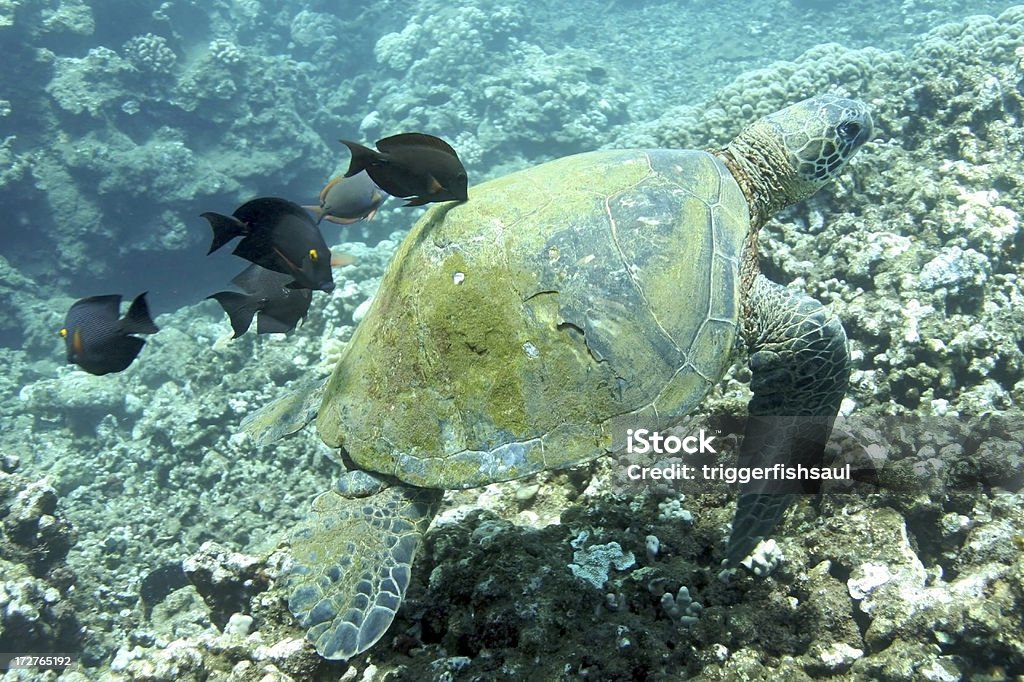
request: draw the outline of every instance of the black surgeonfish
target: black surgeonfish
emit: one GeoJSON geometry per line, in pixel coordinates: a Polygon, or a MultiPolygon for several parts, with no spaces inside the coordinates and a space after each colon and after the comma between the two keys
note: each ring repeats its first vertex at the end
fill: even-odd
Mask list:
{"type": "Polygon", "coordinates": [[[145,297],[147,292],[143,292],[134,299],[123,318],[119,318],[121,295],[103,295],[84,298],[74,303],[68,311],[60,334],[65,339],[67,361],[77,365],[87,372],[97,375],[119,372],[127,368],[139,354],[145,341],[131,334],[153,334],[159,329],[151,319],[145,297]]]}
{"type": "Polygon", "coordinates": [[[294,281],[287,286],[331,292],[334,288],[330,252],[316,223],[300,205],[284,199],[273,197],[262,197],[245,202],[229,216],[211,212],[201,214],[210,224],[214,234],[209,253],[215,251],[235,237],[243,237],[232,253],[270,270],[289,275],[294,281]]]}
{"type": "Polygon", "coordinates": [[[206,298],[217,300],[228,315],[234,332],[232,338],[237,338],[247,332],[255,315],[257,321],[256,334],[288,332],[295,328],[298,322],[306,316],[312,299],[312,291],[307,288],[290,288],[286,286],[293,280],[290,275],[277,272],[253,264],[232,279],[231,283],[242,289],[245,293],[226,291],[214,293],[206,298]]]}
{"type": "Polygon", "coordinates": [[[444,140],[428,134],[413,132],[400,134],[381,139],[375,143],[379,151],[375,151],[355,142],[340,140],[351,150],[352,157],[346,177],[351,177],[364,170],[381,189],[391,195],[410,199],[404,206],[417,206],[432,202],[458,201],[462,202],[468,200],[466,171],[453,148],[444,140]]]}

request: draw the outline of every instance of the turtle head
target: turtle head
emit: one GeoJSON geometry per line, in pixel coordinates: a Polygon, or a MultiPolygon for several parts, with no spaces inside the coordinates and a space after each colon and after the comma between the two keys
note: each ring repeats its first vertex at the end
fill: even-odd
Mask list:
{"type": "Polygon", "coordinates": [[[847,162],[873,133],[872,118],[866,105],[859,101],[828,94],[802,101],[769,115],[750,125],[719,154],[733,172],[747,196],[755,229],[760,226],[771,214],[810,196],[841,173],[847,162]]]}
{"type": "Polygon", "coordinates": [[[772,127],[790,157],[789,163],[796,175],[797,182],[806,185],[806,193],[795,201],[809,196],[840,173],[848,161],[873,133],[872,118],[866,106],[861,102],[832,95],[822,95],[795,104],[766,117],[763,122],[772,127]]]}

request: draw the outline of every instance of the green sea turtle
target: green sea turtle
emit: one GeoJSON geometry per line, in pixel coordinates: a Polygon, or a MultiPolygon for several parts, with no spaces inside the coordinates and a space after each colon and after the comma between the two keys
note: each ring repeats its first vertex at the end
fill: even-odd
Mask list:
{"type": "MultiPolygon", "coordinates": [[[[839,320],[813,299],[769,281],[757,271],[757,231],[772,213],[809,196],[837,175],[872,132],[870,112],[861,102],[826,94],[798,103],[753,123],[725,148],[713,152],[671,149],[598,151],[563,158],[476,186],[465,204],[435,206],[415,225],[391,262],[372,305],[324,388],[271,405],[243,428],[262,443],[302,426],[315,412],[321,439],[341,452],[350,469],[337,486],[314,501],[314,515],[289,538],[292,563],[286,570],[289,605],[321,656],[343,660],[366,650],[385,634],[405,595],[416,550],[445,489],[470,488],[572,466],[622,449],[628,428],[655,427],[694,410],[728,367],[738,337],[749,347],[753,390],[740,464],[818,463],[848,381],[846,336],[839,320]]],[[[797,488],[743,486],[726,557],[734,565],[774,528],[797,488]]]]}

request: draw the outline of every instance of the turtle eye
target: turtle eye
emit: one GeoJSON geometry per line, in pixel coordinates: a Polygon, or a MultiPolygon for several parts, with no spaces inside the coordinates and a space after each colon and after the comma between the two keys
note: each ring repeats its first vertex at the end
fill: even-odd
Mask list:
{"type": "Polygon", "coordinates": [[[847,144],[852,144],[856,142],[863,130],[861,125],[854,121],[846,121],[837,126],[837,134],[842,141],[847,144]]]}

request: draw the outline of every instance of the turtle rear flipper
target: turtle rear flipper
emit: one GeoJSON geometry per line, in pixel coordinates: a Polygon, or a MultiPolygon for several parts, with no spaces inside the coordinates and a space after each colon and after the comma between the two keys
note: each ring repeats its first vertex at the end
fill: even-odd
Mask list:
{"type": "MultiPolygon", "coordinates": [[[[743,330],[751,351],[750,361],[752,398],[748,408],[749,416],[738,463],[743,468],[776,466],[820,468],[834,421],[847,388],[850,374],[846,335],[838,318],[817,301],[804,294],[792,291],[758,274],[751,288],[749,303],[751,313],[743,330]]],[[[819,492],[819,480],[772,480],[764,479],[742,485],[727,551],[727,565],[737,565],[775,527],[796,495],[819,492]]]]}
{"type": "Polygon", "coordinates": [[[313,502],[313,516],[294,533],[290,541],[294,563],[286,579],[290,593],[289,609],[307,631],[307,636],[321,656],[330,659],[347,659],[368,649],[383,636],[391,624],[404,598],[409,582],[410,570],[422,537],[437,511],[442,494],[440,490],[394,485],[368,498],[348,499],[335,492],[324,493],[313,502]]]}
{"type": "Polygon", "coordinates": [[[240,424],[238,433],[245,434],[257,447],[270,444],[286,436],[299,431],[314,419],[321,404],[327,383],[327,379],[319,379],[304,385],[297,390],[273,401],[246,417],[240,424]]]}

